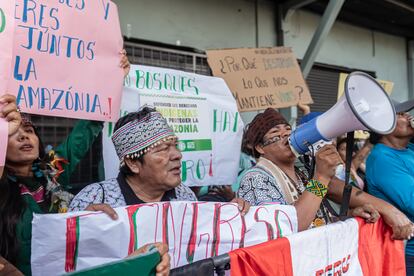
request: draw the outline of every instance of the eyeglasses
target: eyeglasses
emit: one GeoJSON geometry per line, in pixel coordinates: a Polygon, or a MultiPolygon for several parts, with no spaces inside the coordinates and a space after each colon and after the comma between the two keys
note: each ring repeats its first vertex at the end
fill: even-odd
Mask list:
{"type": "Polygon", "coordinates": [[[282,140],[282,137],[280,136],[275,136],[266,141],[262,143],[262,145],[263,147],[271,144],[276,143],[282,140]]]}

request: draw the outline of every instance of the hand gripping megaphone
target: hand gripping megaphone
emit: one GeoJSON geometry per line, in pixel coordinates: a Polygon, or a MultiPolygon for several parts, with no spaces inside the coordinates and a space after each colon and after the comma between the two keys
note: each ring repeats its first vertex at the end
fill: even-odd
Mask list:
{"type": "Polygon", "coordinates": [[[302,155],[310,151],[310,147],[321,140],[328,141],[345,133],[357,130],[369,130],[381,134],[388,134],[392,132],[396,125],[396,115],[394,107],[388,95],[377,81],[366,73],[360,72],[353,72],[346,77],[344,93],[337,103],[327,111],[321,115],[301,125],[291,133],[289,142],[292,149],[297,156],[302,155]]]}

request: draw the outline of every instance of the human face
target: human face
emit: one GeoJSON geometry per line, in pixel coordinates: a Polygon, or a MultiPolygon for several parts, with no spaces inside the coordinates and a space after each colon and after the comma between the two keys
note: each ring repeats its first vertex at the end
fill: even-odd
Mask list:
{"type": "Polygon", "coordinates": [[[7,152],[6,157],[7,163],[15,165],[24,165],[33,163],[39,156],[39,139],[31,125],[21,125],[16,133],[9,137],[8,141],[7,152]]]}
{"type": "Polygon", "coordinates": [[[271,161],[277,164],[280,162],[290,162],[295,160],[295,156],[292,151],[289,145],[288,139],[291,133],[291,126],[287,124],[279,124],[269,130],[265,135],[262,143],[259,147],[259,152],[262,156],[271,161]]]}
{"type": "Polygon", "coordinates": [[[177,148],[177,140],[175,139],[163,143],[153,148],[146,153],[143,158],[143,161],[140,166],[139,177],[154,188],[164,190],[162,191],[167,191],[178,186],[181,182],[181,162],[182,154],[177,148]]]}
{"type": "Polygon", "coordinates": [[[346,159],[346,144],[347,146],[346,142],[342,142],[337,148],[338,148],[338,152],[342,160],[345,161],[346,159]]]}
{"type": "Polygon", "coordinates": [[[414,117],[408,113],[397,113],[397,122],[396,127],[392,135],[399,138],[407,138],[414,137],[414,130],[411,125],[410,120],[414,117]]]}

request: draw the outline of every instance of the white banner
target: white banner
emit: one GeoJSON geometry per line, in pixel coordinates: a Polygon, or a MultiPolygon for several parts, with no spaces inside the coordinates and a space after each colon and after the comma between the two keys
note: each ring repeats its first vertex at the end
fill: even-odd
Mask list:
{"type": "Polygon", "coordinates": [[[33,220],[32,249],[32,275],[60,275],[64,273],[118,260],[124,258],[136,249],[148,243],[159,242],[168,243],[172,267],[181,266],[191,262],[223,254],[235,249],[260,243],[297,232],[297,220],[295,207],[275,204],[251,207],[250,211],[243,218],[235,203],[191,202],[164,202],[136,205],[116,208],[119,218],[115,221],[109,218],[105,213],[78,212],[62,214],[35,215],[33,220]]]}
{"type": "Polygon", "coordinates": [[[357,220],[351,219],[344,222],[338,222],[325,227],[321,227],[302,232],[296,235],[288,237],[291,249],[292,261],[293,275],[314,275],[318,276],[327,275],[363,275],[358,258],[358,254],[359,226],[357,220]]]}
{"type": "MultiPolygon", "coordinates": [[[[183,154],[182,165],[182,179],[184,184],[188,186],[221,185],[230,185],[236,180],[238,170],[243,123],[237,109],[236,103],[228,87],[222,79],[162,68],[133,65],[125,82],[121,107],[121,116],[131,112],[137,111],[140,106],[147,105],[153,106],[166,117],[169,124],[179,138],[179,147],[183,154]]],[[[106,123],[104,128],[103,145],[103,155],[105,167],[105,178],[112,178],[117,176],[119,167],[119,161],[116,155],[111,139],[114,123],[106,123]]]]}
{"type": "Polygon", "coordinates": [[[361,218],[342,221],[294,234],[282,239],[279,239],[248,248],[238,249],[230,252],[231,260],[231,276],[258,275],[299,276],[308,275],[320,276],[361,275],[387,275],[400,276],[405,275],[404,248],[403,242],[391,239],[392,231],[381,219],[374,224],[363,222],[361,218]]]}

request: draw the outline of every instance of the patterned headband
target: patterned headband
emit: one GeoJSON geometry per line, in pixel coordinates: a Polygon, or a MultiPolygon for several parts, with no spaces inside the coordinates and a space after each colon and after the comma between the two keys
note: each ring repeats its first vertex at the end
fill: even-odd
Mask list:
{"type": "Polygon", "coordinates": [[[151,148],[156,146],[162,142],[176,137],[173,131],[169,126],[165,118],[158,112],[152,112],[138,120],[134,120],[127,123],[115,131],[112,137],[112,140],[116,151],[122,165],[125,157],[128,158],[137,158],[141,156],[151,148]]]}

